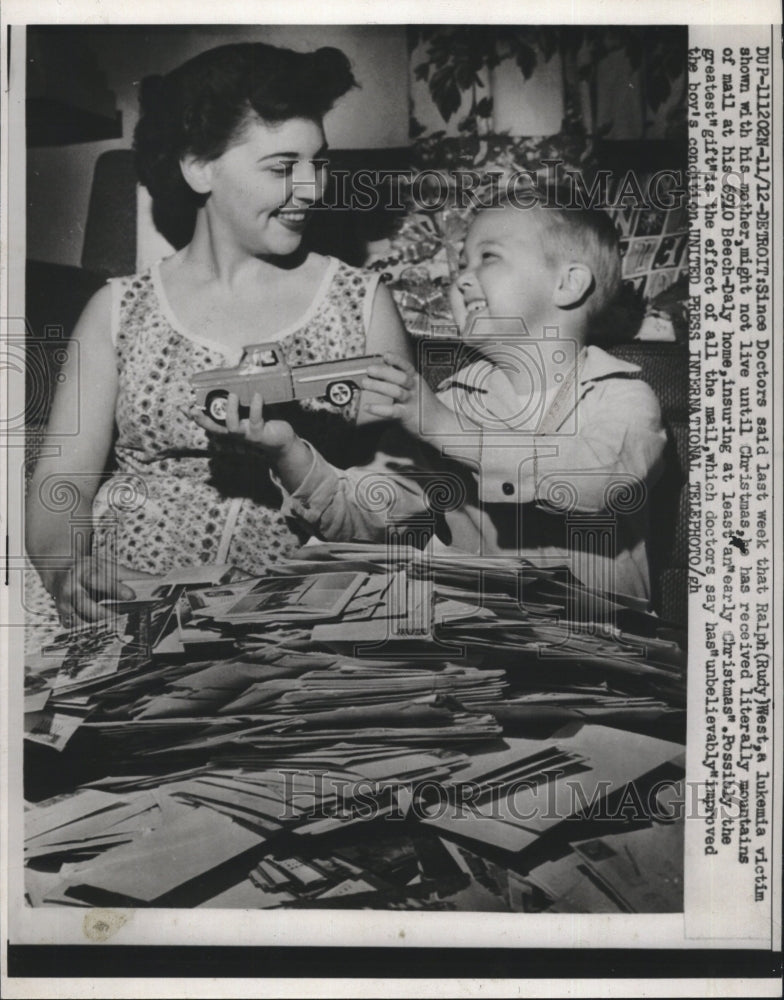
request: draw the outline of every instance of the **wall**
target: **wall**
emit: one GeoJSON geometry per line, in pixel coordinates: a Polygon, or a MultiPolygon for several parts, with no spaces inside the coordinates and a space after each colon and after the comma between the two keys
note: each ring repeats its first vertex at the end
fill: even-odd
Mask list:
{"type": "Polygon", "coordinates": [[[408,70],[404,26],[224,26],[83,29],[98,57],[123,117],[123,139],[32,149],[28,151],[27,174],[28,230],[26,255],[32,259],[79,266],[94,163],[104,150],[129,147],[137,117],[139,80],[152,73],[167,72],[188,58],[211,47],[233,41],[263,41],[304,51],[327,45],[340,47],[350,59],[361,88],[345,96],[324,122],[330,144],[336,148],[400,146],[408,143],[408,70]]]}

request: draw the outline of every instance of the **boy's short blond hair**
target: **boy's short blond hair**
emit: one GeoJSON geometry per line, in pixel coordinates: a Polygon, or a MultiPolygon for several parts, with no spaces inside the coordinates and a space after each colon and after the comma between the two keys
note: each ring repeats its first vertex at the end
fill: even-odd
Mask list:
{"type": "Polygon", "coordinates": [[[535,210],[544,221],[543,232],[543,242],[545,253],[558,263],[576,260],[589,266],[594,278],[594,286],[587,300],[589,314],[594,317],[604,312],[619,293],[621,284],[621,261],[617,231],[609,215],[601,209],[548,207],[544,205],[535,210]]]}
{"type": "Polygon", "coordinates": [[[516,211],[535,213],[530,217],[540,224],[543,248],[549,264],[554,265],[575,261],[586,264],[593,274],[594,284],[586,302],[591,319],[601,315],[619,294],[621,286],[621,260],[618,233],[608,213],[599,208],[565,207],[551,203],[543,194],[537,203],[525,206],[503,197],[498,202],[498,208],[510,208],[516,211]]]}

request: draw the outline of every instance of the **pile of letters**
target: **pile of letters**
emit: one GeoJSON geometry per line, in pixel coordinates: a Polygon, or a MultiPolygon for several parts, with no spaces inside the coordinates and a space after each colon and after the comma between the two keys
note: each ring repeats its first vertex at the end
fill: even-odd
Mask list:
{"type": "Polygon", "coordinates": [[[625,596],[590,594],[563,569],[538,569],[521,559],[455,559],[398,547],[310,544],[272,575],[252,580],[224,566],[174,573],[165,579],[132,583],[137,599],[107,607],[107,621],[60,637],[26,662],[25,738],[77,763],[76,777],[62,795],[42,799],[29,789],[25,825],[28,899],[35,905],[412,906],[452,908],[679,909],[679,874],[632,862],[613,837],[633,837],[633,857],[671,858],[670,842],[683,825],[655,822],[650,810],[582,844],[586,805],[612,804],[635,782],[648,787],[652,776],[680,773],[686,660],[680,635],[625,596]],[[504,887],[487,875],[487,852],[507,858],[504,887]],[[79,762],[90,758],[93,770],[79,775],[79,762]]]}

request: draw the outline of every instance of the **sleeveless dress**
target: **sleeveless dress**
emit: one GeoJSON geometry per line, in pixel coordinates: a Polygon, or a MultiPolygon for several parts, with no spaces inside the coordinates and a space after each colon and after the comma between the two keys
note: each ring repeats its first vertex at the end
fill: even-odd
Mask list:
{"type": "MultiPolygon", "coordinates": [[[[244,442],[227,439],[213,440],[186,414],[195,401],[188,379],[195,372],[236,365],[242,353],[187,332],[174,317],[161,281],[159,263],[138,274],[113,280],[113,334],[118,360],[119,387],[116,408],[116,470],[99,491],[94,502],[95,546],[126,567],[161,575],[174,568],[226,562],[254,574],[288,556],[308,537],[303,528],[281,514],[281,494],[272,480],[263,455],[244,442]]],[[[289,366],[366,354],[366,337],[378,276],[350,266],[334,258],[326,258],[326,272],[308,310],[299,321],[273,337],[289,366]]],[[[343,409],[316,398],[268,407],[267,417],[285,419],[332,463],[344,467],[355,462],[357,396],[343,409]]]]}

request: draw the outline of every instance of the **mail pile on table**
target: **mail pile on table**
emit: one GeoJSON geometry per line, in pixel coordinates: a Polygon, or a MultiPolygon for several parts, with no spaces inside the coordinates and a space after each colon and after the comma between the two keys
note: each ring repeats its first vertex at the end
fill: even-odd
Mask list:
{"type": "MultiPolygon", "coordinates": [[[[356,545],[309,545],[272,575],[252,580],[224,567],[203,567],[137,585],[137,600],[109,606],[109,620],[62,636],[26,662],[26,739],[100,764],[103,771],[56,800],[32,803],[26,814],[27,892],[33,904],[202,905],[229,898],[262,907],[358,897],[446,905],[444,893],[433,896],[421,844],[458,842],[519,857],[580,811],[581,798],[602,800],[676,758],[678,743],[658,737],[683,721],[685,654],[678,633],[627,597],[589,593],[563,569],[538,569],[521,559],[456,559],[395,547],[356,545]],[[419,838],[402,882],[319,849],[320,842],[371,821],[397,820],[419,838]]],[[[438,870],[463,873],[445,881],[459,890],[466,872],[456,855],[438,870]]]]}

